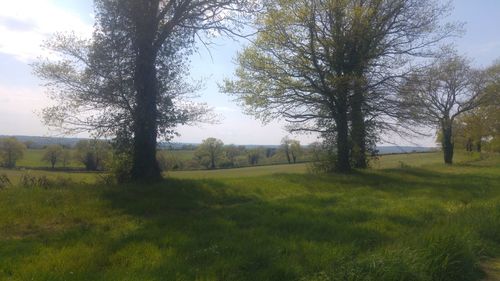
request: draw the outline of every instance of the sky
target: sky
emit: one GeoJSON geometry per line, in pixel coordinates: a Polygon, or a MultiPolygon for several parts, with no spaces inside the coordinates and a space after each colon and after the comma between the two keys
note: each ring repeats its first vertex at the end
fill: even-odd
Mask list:
{"type": "MultiPolygon", "coordinates": [[[[38,0],[10,1],[0,0],[0,135],[17,135],[60,136],[59,132],[49,129],[42,124],[39,114],[42,109],[51,104],[41,81],[32,74],[31,63],[49,55],[40,45],[56,32],[74,32],[88,37],[92,32],[93,18],[93,5],[91,0],[38,0]]],[[[283,128],[285,123],[278,120],[264,126],[257,120],[242,113],[242,110],[232,98],[218,91],[218,84],[225,78],[231,78],[236,67],[234,63],[236,55],[245,43],[223,38],[218,38],[208,52],[203,46],[191,58],[191,77],[196,80],[201,78],[205,80],[203,89],[198,93],[197,101],[207,103],[219,117],[219,124],[202,124],[194,126],[184,126],[177,128],[181,136],[174,138],[174,142],[198,143],[209,137],[217,137],[226,143],[243,144],[278,144],[283,136],[289,135],[283,128]]],[[[474,64],[479,67],[488,66],[493,61],[500,58],[500,0],[453,0],[454,9],[449,18],[443,21],[458,21],[465,22],[466,33],[460,38],[453,39],[458,52],[471,58],[474,64]]],[[[385,144],[435,146],[435,137],[422,137],[406,140],[390,134],[385,137],[385,144]]],[[[290,135],[306,144],[315,141],[316,135],[290,135]]],[[[76,136],[85,137],[89,135],[83,134],[76,136]]]]}

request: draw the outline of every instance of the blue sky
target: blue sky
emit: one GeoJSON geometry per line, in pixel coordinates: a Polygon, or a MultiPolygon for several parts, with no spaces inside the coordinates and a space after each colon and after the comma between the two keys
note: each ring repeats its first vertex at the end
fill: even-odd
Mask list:
{"type": "MultiPolygon", "coordinates": [[[[81,34],[90,34],[92,27],[92,0],[29,0],[27,1],[1,1],[0,6],[0,134],[31,135],[49,136],[58,134],[43,126],[38,115],[39,110],[51,103],[40,86],[41,81],[32,75],[29,64],[38,57],[42,57],[47,55],[39,46],[51,34],[58,31],[74,31],[81,34]]],[[[215,125],[204,125],[178,128],[181,136],[173,140],[180,142],[198,142],[208,137],[218,137],[226,143],[245,144],[276,144],[288,133],[282,129],[283,124],[278,121],[264,126],[258,121],[243,114],[237,104],[232,101],[230,97],[218,92],[217,82],[232,75],[235,68],[234,59],[243,42],[235,42],[229,39],[219,38],[210,50],[210,54],[202,47],[191,58],[191,75],[194,79],[205,78],[205,87],[199,93],[198,101],[208,103],[221,118],[220,123],[215,125]]],[[[454,41],[459,52],[470,57],[476,66],[486,66],[496,59],[500,59],[500,0],[454,0],[454,9],[448,21],[466,21],[466,34],[454,41]]],[[[434,145],[434,137],[413,139],[414,144],[427,146],[434,145]]],[[[315,140],[315,135],[295,135],[304,143],[309,143],[315,140]]],[[[385,136],[389,141],[402,145],[410,143],[395,136],[385,136]]]]}

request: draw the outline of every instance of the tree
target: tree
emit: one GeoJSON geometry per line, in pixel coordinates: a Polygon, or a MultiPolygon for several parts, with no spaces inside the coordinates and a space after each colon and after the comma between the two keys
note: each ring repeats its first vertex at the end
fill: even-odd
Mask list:
{"type": "Polygon", "coordinates": [[[247,155],[249,164],[253,166],[258,164],[258,163],[260,159],[263,154],[263,149],[262,147],[259,147],[255,148],[247,150],[247,155]]]}
{"type": "Polygon", "coordinates": [[[204,165],[208,168],[213,169],[217,168],[217,163],[223,155],[224,151],[224,145],[222,141],[218,139],[214,138],[208,138],[204,140],[197,148],[195,152],[195,157],[204,165]]]}
{"type": "Polygon", "coordinates": [[[178,1],[150,0],[139,1],[135,0],[116,1],[112,0],[96,0],[95,4],[96,10],[96,23],[92,40],[83,40],[70,36],[58,36],[48,45],[65,58],[58,62],[43,62],[35,66],[35,72],[42,78],[48,81],[48,86],[54,89],[55,98],[60,104],[45,110],[44,116],[48,124],[71,129],[90,129],[99,133],[108,134],[116,138],[118,148],[132,155],[132,165],[131,172],[133,180],[155,180],[161,177],[160,170],[156,160],[157,138],[162,137],[169,137],[175,134],[175,126],[195,120],[206,112],[206,108],[183,103],[182,96],[194,89],[180,82],[186,74],[186,61],[193,47],[195,37],[206,31],[215,31],[235,35],[244,19],[240,16],[245,8],[253,1],[239,0],[182,0],[178,1]]]}
{"type": "Polygon", "coordinates": [[[266,122],[279,118],[289,122],[289,131],[320,133],[326,144],[335,144],[335,160],[339,172],[348,172],[351,168],[351,150],[355,155],[355,167],[366,168],[366,145],[374,142],[366,138],[372,134],[394,128],[390,121],[407,116],[398,112],[397,102],[388,92],[395,80],[405,74],[411,57],[429,55],[431,47],[455,30],[454,26],[441,26],[438,21],[448,12],[448,7],[439,5],[434,0],[383,0],[287,1],[266,1],[266,12],[255,21],[259,32],[255,41],[238,56],[237,80],[226,81],[222,88],[226,92],[234,95],[242,102],[247,112],[266,122]]]}
{"type": "Polygon", "coordinates": [[[105,141],[99,140],[82,140],[77,143],[75,147],[75,153],[74,158],[80,162],[85,165],[86,170],[93,171],[104,170],[105,163],[109,159],[111,147],[109,143],[105,141]]]}
{"type": "Polygon", "coordinates": [[[416,118],[426,124],[439,127],[442,137],[441,142],[444,154],[444,162],[452,165],[454,148],[453,137],[453,125],[456,118],[463,114],[476,108],[480,103],[482,90],[484,86],[484,76],[478,71],[472,70],[467,59],[453,54],[437,59],[434,65],[423,72],[414,74],[408,81],[401,93],[408,106],[413,110],[416,118]]]}
{"type": "Polygon", "coordinates": [[[224,151],[225,155],[231,164],[233,166],[237,166],[237,157],[241,155],[245,149],[232,144],[224,147],[224,151]]]}
{"type": "Polygon", "coordinates": [[[281,141],[281,149],[285,156],[289,164],[294,163],[296,163],[298,157],[301,155],[302,151],[299,141],[292,139],[291,139],[287,136],[285,136],[281,141]]]}
{"type": "Polygon", "coordinates": [[[71,159],[71,151],[69,149],[65,148],[64,147],[62,153],[61,157],[61,161],[64,168],[66,168],[69,163],[70,163],[71,159]]]}
{"type": "Polygon", "coordinates": [[[484,80],[482,89],[481,102],[479,106],[457,117],[453,125],[454,135],[454,143],[463,146],[467,151],[471,151],[475,150],[481,152],[484,146],[490,150],[495,151],[495,144],[499,141],[500,135],[500,64],[498,62],[484,70],[484,80]]]}
{"type": "Polygon", "coordinates": [[[302,149],[299,141],[297,140],[292,140],[290,146],[290,153],[292,157],[293,163],[295,164],[297,160],[297,159],[302,153],[302,149]]]}
{"type": "Polygon", "coordinates": [[[57,144],[55,145],[50,145],[46,147],[42,160],[50,163],[51,164],[51,168],[54,169],[57,162],[59,162],[63,160],[64,154],[64,150],[62,146],[57,144]]]}
{"type": "Polygon", "coordinates": [[[10,138],[5,138],[0,140],[0,158],[4,167],[12,169],[16,167],[16,162],[23,157],[26,148],[24,144],[13,137],[8,137],[10,138]]]}
{"type": "Polygon", "coordinates": [[[292,141],[288,136],[285,136],[281,141],[281,148],[286,158],[288,163],[290,164],[291,163],[290,150],[290,145],[292,141]]]}

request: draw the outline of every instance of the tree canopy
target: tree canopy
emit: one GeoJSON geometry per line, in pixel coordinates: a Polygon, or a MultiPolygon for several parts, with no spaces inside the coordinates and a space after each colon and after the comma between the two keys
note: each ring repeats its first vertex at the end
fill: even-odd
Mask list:
{"type": "Polygon", "coordinates": [[[100,135],[115,136],[119,148],[132,156],[131,174],[133,180],[154,180],[161,177],[155,154],[157,141],[161,137],[168,139],[175,131],[175,126],[197,120],[207,112],[206,108],[189,102],[185,97],[193,92],[197,87],[186,84],[183,79],[188,73],[186,60],[193,49],[195,39],[201,32],[212,31],[235,34],[243,21],[242,12],[252,5],[251,1],[241,0],[182,0],[178,1],[148,0],[141,1],[131,0],[118,1],[110,0],[95,0],[96,22],[92,39],[86,40],[71,36],[58,35],[47,46],[61,56],[59,61],[43,61],[35,65],[35,73],[46,81],[54,99],[60,103],[43,111],[47,124],[70,130],[89,130],[100,135]]]}
{"type": "Polygon", "coordinates": [[[335,143],[337,171],[350,171],[352,159],[357,167],[366,167],[366,146],[375,142],[367,136],[375,136],[384,130],[397,128],[393,125],[408,117],[405,111],[401,111],[398,100],[395,96],[394,86],[408,71],[409,62],[414,56],[430,56],[436,44],[456,31],[458,26],[440,24],[441,18],[446,15],[449,7],[430,0],[373,0],[367,1],[351,0],[303,1],[266,1],[266,12],[260,15],[255,23],[259,31],[256,39],[238,57],[238,67],[235,80],[225,82],[223,90],[236,96],[248,113],[253,115],[265,122],[278,118],[288,121],[290,131],[319,132],[327,143],[335,143]]]}

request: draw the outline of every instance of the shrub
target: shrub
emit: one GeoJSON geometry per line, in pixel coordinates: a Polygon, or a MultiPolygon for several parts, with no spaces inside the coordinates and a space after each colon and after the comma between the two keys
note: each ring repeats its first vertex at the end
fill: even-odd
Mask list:
{"type": "Polygon", "coordinates": [[[473,245],[470,239],[466,234],[447,229],[432,233],[425,241],[427,245],[423,251],[423,258],[425,270],[429,276],[429,279],[435,281],[468,281],[477,280],[478,274],[478,259],[474,253],[473,249],[473,245]]]}
{"type": "Polygon", "coordinates": [[[109,175],[99,176],[99,180],[101,184],[110,185],[116,183],[123,183],[131,181],[132,160],[130,155],[126,153],[114,153],[110,166],[110,170],[111,174],[109,175]]]}
{"type": "Polygon", "coordinates": [[[316,143],[311,144],[309,150],[311,151],[312,161],[309,165],[308,169],[314,173],[328,173],[332,172],[336,170],[336,154],[332,146],[325,143],[320,143],[316,142],[316,143]]]}
{"type": "Polygon", "coordinates": [[[3,174],[1,175],[0,176],[0,189],[6,188],[7,187],[11,185],[11,183],[8,177],[4,174],[3,174]]]}
{"type": "Polygon", "coordinates": [[[22,187],[31,188],[36,188],[36,187],[48,189],[52,184],[46,176],[42,175],[43,176],[38,176],[27,174],[22,174],[20,178],[20,183],[18,184],[22,187]]]}
{"type": "Polygon", "coordinates": [[[166,151],[161,151],[157,153],[157,159],[159,166],[162,172],[163,171],[179,170],[183,169],[184,165],[183,161],[182,161],[177,157],[171,153],[166,151]]]}
{"type": "Polygon", "coordinates": [[[9,168],[15,168],[17,160],[21,159],[23,156],[26,148],[24,144],[20,142],[14,137],[6,138],[0,140],[0,159],[4,167],[9,168]]]}

